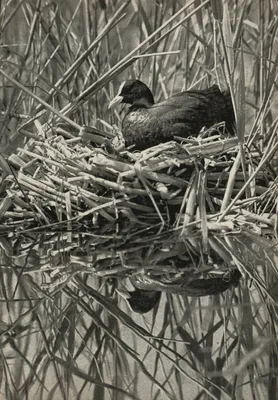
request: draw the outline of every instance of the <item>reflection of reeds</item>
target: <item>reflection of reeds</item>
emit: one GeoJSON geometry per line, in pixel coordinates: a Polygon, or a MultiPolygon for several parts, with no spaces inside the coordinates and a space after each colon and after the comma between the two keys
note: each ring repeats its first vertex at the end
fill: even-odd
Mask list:
{"type": "Polygon", "coordinates": [[[178,2],[116,1],[97,2],[75,1],[41,2],[5,2],[1,7],[1,95],[0,157],[1,179],[0,193],[1,329],[1,395],[8,399],[24,398],[26,392],[30,398],[79,399],[126,398],[179,399],[192,398],[242,398],[265,399],[275,393],[277,385],[277,245],[277,173],[275,162],[277,155],[277,101],[275,97],[277,81],[277,14],[274,2],[252,2],[192,1],[181,7],[178,2]],[[221,125],[202,132],[199,137],[163,144],[139,153],[124,150],[120,130],[122,115],[116,108],[113,113],[106,108],[123,79],[138,77],[150,86],[157,101],[183,89],[204,88],[214,83],[230,89],[236,113],[237,137],[225,138],[221,125]],[[201,298],[164,293],[159,309],[142,318],[127,312],[124,304],[116,296],[115,288],[130,283],[128,278],[143,275],[167,284],[199,278],[222,276],[238,268],[243,276],[239,288],[231,288],[223,295],[201,298]]]}

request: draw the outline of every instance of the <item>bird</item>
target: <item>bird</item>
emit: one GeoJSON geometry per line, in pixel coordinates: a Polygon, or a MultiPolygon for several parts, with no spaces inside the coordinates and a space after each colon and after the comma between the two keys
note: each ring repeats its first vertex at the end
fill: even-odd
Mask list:
{"type": "Polygon", "coordinates": [[[241,275],[240,271],[236,269],[220,277],[205,279],[201,279],[185,280],[184,278],[180,278],[170,283],[163,282],[153,278],[148,275],[142,273],[131,276],[131,281],[135,289],[134,291],[130,291],[116,290],[127,302],[132,311],[143,314],[150,311],[159,303],[162,291],[163,292],[179,295],[186,295],[192,297],[204,297],[204,296],[220,294],[233,286],[234,287],[238,286],[241,275]]]}
{"type": "Polygon", "coordinates": [[[165,100],[155,104],[153,94],[146,84],[137,79],[124,81],[120,86],[118,93],[109,104],[108,109],[119,103],[125,103],[130,105],[130,106],[122,122],[122,132],[125,142],[126,147],[133,146],[132,150],[137,150],[141,151],[153,146],[173,140],[175,136],[186,138],[190,136],[197,137],[203,127],[209,128],[216,123],[225,122],[226,130],[234,135],[234,129],[235,117],[231,97],[229,91],[225,91],[221,92],[219,88],[216,84],[204,90],[193,90],[180,92],[165,100]]]}
{"type": "Polygon", "coordinates": [[[142,314],[146,313],[152,310],[159,303],[161,296],[161,291],[143,290],[135,288],[135,290],[131,291],[117,289],[118,294],[127,301],[127,303],[131,311],[142,314]]]}
{"type": "Polygon", "coordinates": [[[237,286],[241,277],[241,273],[236,269],[235,270],[229,271],[221,276],[212,278],[201,278],[195,279],[190,277],[186,278],[183,276],[176,279],[170,282],[166,280],[158,279],[149,275],[142,273],[131,276],[131,282],[134,287],[141,290],[160,291],[177,294],[183,294],[194,297],[199,297],[218,294],[223,292],[231,286],[237,286]]]}

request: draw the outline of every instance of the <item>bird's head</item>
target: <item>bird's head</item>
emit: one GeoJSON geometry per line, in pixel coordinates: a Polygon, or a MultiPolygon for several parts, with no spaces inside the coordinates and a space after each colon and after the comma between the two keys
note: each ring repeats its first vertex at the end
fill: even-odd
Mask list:
{"type": "Polygon", "coordinates": [[[143,314],[150,311],[160,302],[161,292],[153,291],[146,291],[138,289],[131,291],[121,290],[117,289],[118,294],[127,301],[128,306],[132,311],[143,314]]]}
{"type": "Polygon", "coordinates": [[[116,103],[125,103],[133,105],[149,106],[154,104],[154,99],[149,87],[139,80],[129,80],[122,83],[119,88],[118,94],[113,98],[108,107],[109,108],[113,107],[116,103]]]}

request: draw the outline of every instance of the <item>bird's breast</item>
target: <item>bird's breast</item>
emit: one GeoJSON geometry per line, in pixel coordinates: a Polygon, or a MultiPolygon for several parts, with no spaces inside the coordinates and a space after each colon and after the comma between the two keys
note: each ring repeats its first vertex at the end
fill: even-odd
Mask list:
{"type": "Polygon", "coordinates": [[[124,120],[124,125],[131,124],[143,124],[147,122],[148,121],[150,117],[148,113],[146,112],[130,111],[127,115],[124,120]]]}
{"type": "Polygon", "coordinates": [[[172,119],[166,119],[153,114],[152,110],[144,109],[139,110],[130,110],[123,121],[123,127],[122,131],[125,141],[127,147],[132,146],[139,150],[143,150],[156,144],[171,140],[174,134],[177,130],[175,123],[172,119]]]}

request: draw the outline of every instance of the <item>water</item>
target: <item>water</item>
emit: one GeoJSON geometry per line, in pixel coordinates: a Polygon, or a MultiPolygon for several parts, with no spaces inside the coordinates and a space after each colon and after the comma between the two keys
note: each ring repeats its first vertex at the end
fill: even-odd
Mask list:
{"type": "MultiPolygon", "coordinates": [[[[251,234],[220,234],[210,237],[210,249],[218,249],[219,254],[209,258],[201,254],[200,238],[181,238],[175,233],[151,231],[144,236],[130,229],[127,236],[119,235],[112,226],[101,232],[56,232],[9,234],[1,237],[1,313],[2,367],[9,385],[2,384],[2,390],[7,399],[26,396],[27,391],[31,398],[72,399],[101,398],[94,384],[94,379],[116,386],[140,398],[155,398],[158,382],[164,382],[158,398],[166,398],[172,394],[177,400],[189,392],[192,398],[203,390],[218,396],[219,390],[228,393],[222,398],[230,397],[235,383],[237,398],[245,397],[253,391],[258,399],[266,395],[269,386],[268,375],[271,368],[275,378],[278,372],[275,362],[275,334],[277,326],[277,256],[275,248],[262,241],[250,241],[251,234]],[[158,309],[142,315],[130,311],[123,299],[117,295],[116,287],[132,289],[128,276],[140,273],[151,274],[159,280],[190,276],[198,271],[210,270],[218,276],[231,267],[240,269],[243,275],[239,287],[229,289],[221,295],[200,298],[164,293],[158,309]],[[216,390],[212,382],[221,388],[216,390]]],[[[104,398],[110,399],[111,389],[104,389],[104,398]]],[[[121,393],[119,399],[129,398],[121,393]]]]}

